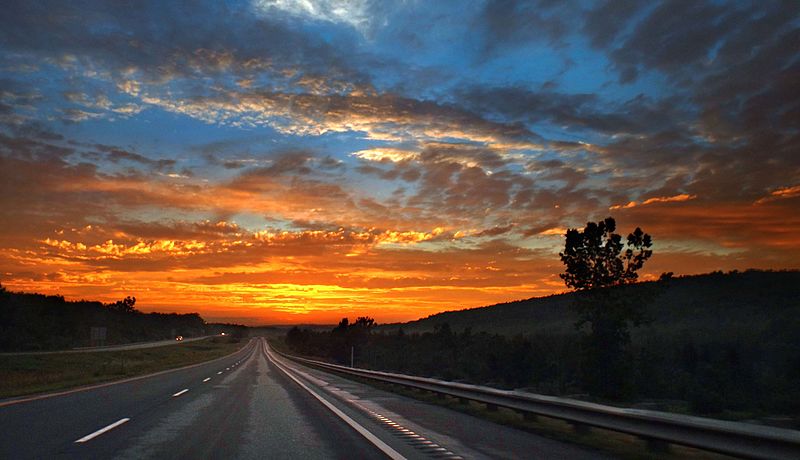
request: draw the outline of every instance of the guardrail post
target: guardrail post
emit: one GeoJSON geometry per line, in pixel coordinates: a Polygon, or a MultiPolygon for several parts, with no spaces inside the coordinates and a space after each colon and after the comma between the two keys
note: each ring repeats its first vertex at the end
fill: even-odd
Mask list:
{"type": "Polygon", "coordinates": [[[576,422],[568,422],[571,426],[574,432],[579,435],[586,435],[590,433],[592,428],[588,425],[582,423],[576,422]]]}
{"type": "Polygon", "coordinates": [[[534,422],[538,421],[538,415],[534,413],[526,411],[518,411],[519,414],[522,415],[524,421],[530,422],[534,422]]]}
{"type": "Polygon", "coordinates": [[[498,407],[496,404],[486,403],[486,407],[487,411],[494,412],[498,411],[498,407]]]}
{"type": "Polygon", "coordinates": [[[658,439],[647,437],[641,437],[646,443],[646,447],[648,451],[656,453],[668,453],[670,450],[670,445],[668,442],[658,439]]]}

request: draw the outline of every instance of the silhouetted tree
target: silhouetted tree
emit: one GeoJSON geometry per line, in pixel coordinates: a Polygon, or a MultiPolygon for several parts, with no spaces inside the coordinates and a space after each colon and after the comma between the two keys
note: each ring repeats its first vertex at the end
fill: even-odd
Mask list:
{"type": "Polygon", "coordinates": [[[583,232],[576,229],[569,229],[566,234],[565,252],[559,254],[566,267],[565,273],[560,275],[566,285],[580,291],[625,284],[636,281],[638,277],[637,272],[652,254],[652,241],[650,235],[646,234],[638,227],[627,238],[627,248],[624,254],[621,253],[624,246],[620,235],[615,233],[616,223],[611,216],[598,223],[588,222],[583,232]]]}
{"type": "Polygon", "coordinates": [[[567,231],[564,252],[559,254],[566,268],[561,277],[567,286],[580,292],[575,305],[579,314],[578,329],[588,323],[591,331],[584,344],[584,378],[589,388],[602,396],[618,398],[625,395],[627,384],[627,364],[626,353],[630,338],[629,327],[641,324],[645,319],[640,299],[627,296],[618,287],[638,280],[637,272],[652,255],[652,239],[638,227],[627,238],[627,243],[623,243],[621,235],[615,233],[616,221],[609,217],[597,223],[589,222],[583,230],[571,229],[567,231]]]}
{"type": "Polygon", "coordinates": [[[377,324],[373,318],[367,317],[359,317],[351,324],[347,318],[343,318],[337,326],[330,332],[331,340],[331,348],[329,351],[334,359],[341,363],[349,363],[351,350],[352,348],[357,359],[363,353],[365,347],[369,341],[372,330],[377,324]]]}
{"type": "Polygon", "coordinates": [[[109,304],[107,308],[123,313],[134,313],[139,312],[134,307],[136,301],[135,297],[127,296],[122,300],[109,304]]]}

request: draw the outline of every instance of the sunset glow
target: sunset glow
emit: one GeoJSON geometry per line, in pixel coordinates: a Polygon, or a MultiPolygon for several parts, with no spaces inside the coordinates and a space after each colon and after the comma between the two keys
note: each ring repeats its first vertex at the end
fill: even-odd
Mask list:
{"type": "Polygon", "coordinates": [[[669,270],[678,275],[724,270],[800,268],[800,51],[800,2],[626,2],[628,9],[613,9],[614,2],[476,2],[246,1],[156,2],[133,6],[118,2],[9,2],[0,17],[0,282],[8,289],[111,302],[132,294],[143,311],[199,312],[206,320],[254,324],[335,322],[345,316],[370,315],[380,323],[414,319],[438,312],[564,292],[559,257],[566,229],[612,215],[625,234],[638,226],[654,237],[654,254],[645,269],[647,280],[669,270]]]}

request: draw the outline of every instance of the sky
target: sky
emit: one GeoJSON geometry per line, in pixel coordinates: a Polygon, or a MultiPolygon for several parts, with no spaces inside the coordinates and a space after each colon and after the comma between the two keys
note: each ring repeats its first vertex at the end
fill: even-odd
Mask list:
{"type": "Polygon", "coordinates": [[[800,269],[800,1],[473,1],[371,0],[115,1],[7,1],[0,9],[0,282],[7,289],[110,302],[133,294],[141,311],[199,312],[206,320],[252,324],[332,323],[345,316],[372,316],[380,323],[411,320],[435,313],[564,292],[559,256],[566,230],[613,215],[623,236],[638,226],[654,238],[654,254],[642,272],[642,279],[724,270],[800,269]]]}

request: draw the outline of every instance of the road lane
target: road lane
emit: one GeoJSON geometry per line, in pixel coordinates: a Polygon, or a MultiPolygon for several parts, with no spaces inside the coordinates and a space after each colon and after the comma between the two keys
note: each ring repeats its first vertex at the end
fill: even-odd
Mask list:
{"type": "MultiPolygon", "coordinates": [[[[318,388],[322,388],[332,398],[344,401],[369,417],[374,418],[384,425],[384,430],[414,448],[422,455],[434,454],[441,455],[445,452],[472,459],[518,458],[599,459],[614,458],[609,455],[595,450],[551,439],[514,428],[501,425],[447,408],[426,403],[383,390],[333,374],[305,366],[289,360],[281,359],[318,388]]],[[[408,458],[415,456],[403,451],[408,458]]],[[[397,445],[392,445],[397,449],[402,449],[397,445]]]]}
{"type": "Polygon", "coordinates": [[[316,399],[340,419],[380,450],[385,455],[393,460],[403,460],[405,457],[386,442],[337,406],[337,405],[324,397],[319,389],[313,389],[302,380],[298,372],[294,371],[283,362],[279,361],[271,354],[266,345],[266,342],[262,342],[264,352],[267,357],[269,362],[277,368],[309,394],[316,399]]]}
{"type": "MultiPolygon", "coordinates": [[[[228,357],[192,367],[141,379],[80,391],[75,391],[53,397],[17,403],[0,408],[0,458],[45,458],[72,447],[73,441],[122,418],[131,418],[133,422],[154,408],[168,403],[172,394],[184,388],[197,385],[202,379],[252,353],[255,348],[255,340],[240,351],[228,357]]],[[[126,431],[126,426],[114,431],[126,431]]]]}
{"type": "Polygon", "coordinates": [[[382,454],[266,361],[256,340],[238,354],[216,363],[149,379],[46,399],[0,407],[0,458],[254,458],[382,458],[382,454]]]}
{"type": "Polygon", "coordinates": [[[63,350],[39,351],[15,352],[6,352],[0,353],[0,355],[16,356],[25,355],[41,355],[56,354],[79,353],[86,353],[112,351],[119,351],[141,349],[160,347],[164,346],[179,345],[203,340],[214,337],[219,337],[216,335],[205,336],[190,338],[186,338],[179,341],[171,339],[147,342],[138,342],[125,344],[93,347],[80,347],[63,350]]]}
{"type": "Polygon", "coordinates": [[[262,458],[266,456],[272,458],[384,458],[379,451],[362,439],[360,435],[344,424],[332,413],[288,378],[273,364],[268,361],[263,353],[259,353],[257,364],[257,391],[249,402],[250,416],[245,434],[244,446],[241,452],[241,458],[262,458]]]}
{"type": "MultiPolygon", "coordinates": [[[[133,459],[169,456],[173,458],[298,458],[318,459],[339,458],[382,458],[378,452],[358,438],[348,427],[343,426],[322,407],[305,395],[267,363],[263,355],[258,349],[240,364],[230,366],[231,371],[211,387],[192,389],[182,408],[151,415],[148,419],[159,420],[155,423],[142,422],[130,427],[123,440],[123,433],[115,433],[103,443],[117,447],[114,458],[133,459]]],[[[99,443],[97,449],[102,452],[107,448],[99,443]]]]}

